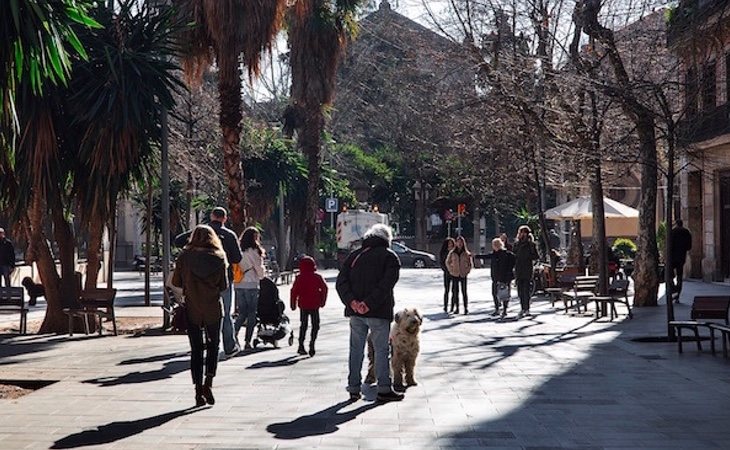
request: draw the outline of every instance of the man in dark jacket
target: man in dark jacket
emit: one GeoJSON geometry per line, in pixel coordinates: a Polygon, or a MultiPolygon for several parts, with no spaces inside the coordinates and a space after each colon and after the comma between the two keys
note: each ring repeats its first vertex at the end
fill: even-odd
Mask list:
{"type": "MultiPolygon", "coordinates": [[[[235,233],[230,229],[225,226],[227,219],[227,211],[221,207],[216,207],[211,212],[209,225],[216,233],[220,239],[229,264],[228,271],[228,286],[226,290],[221,293],[224,307],[223,321],[222,331],[224,351],[227,357],[231,357],[240,352],[240,347],[235,336],[233,322],[231,315],[231,311],[232,307],[235,303],[233,298],[234,292],[232,285],[233,280],[232,265],[237,264],[241,261],[242,257],[239,241],[235,233]]],[[[174,243],[179,248],[183,248],[189,240],[192,230],[190,230],[177,236],[174,243]]]]}
{"type": "Polygon", "coordinates": [[[676,302],[679,302],[679,297],[681,293],[683,284],[683,272],[687,253],[692,249],[692,237],[690,232],[683,225],[682,220],[677,220],[676,225],[671,232],[672,247],[670,257],[672,274],[677,280],[673,290],[676,296],[676,302]]]}
{"type": "Polygon", "coordinates": [[[521,311],[517,317],[522,317],[530,314],[531,287],[531,283],[533,275],[533,267],[535,262],[539,257],[529,226],[525,225],[519,227],[518,232],[517,240],[513,248],[515,259],[514,273],[521,305],[521,311]]]}
{"type": "Polygon", "coordinates": [[[509,296],[505,299],[500,299],[498,293],[500,284],[505,286],[508,293],[510,292],[510,285],[514,277],[513,269],[515,264],[515,257],[513,253],[505,249],[503,241],[499,238],[495,238],[492,242],[493,253],[488,255],[491,259],[492,294],[495,306],[495,310],[491,315],[505,317],[509,303],[509,296]],[[500,306],[503,308],[500,314],[500,306]]]}
{"type": "Polygon", "coordinates": [[[12,242],[6,238],[5,230],[0,227],[0,286],[2,286],[3,279],[6,287],[10,287],[10,276],[15,269],[15,250],[12,242]]]}
{"type": "Polygon", "coordinates": [[[362,366],[368,331],[370,332],[375,354],[375,368],[377,380],[377,399],[382,402],[402,400],[403,395],[393,391],[391,378],[388,347],[390,324],[393,319],[394,301],[393,289],[399,278],[400,261],[395,253],[389,248],[392,240],[392,233],[389,226],[378,224],[370,228],[365,234],[362,248],[352,253],[347,257],[337,278],[336,288],[341,300],[345,306],[345,316],[350,318],[350,337],[348,390],[352,402],[360,398],[362,379],[362,366]]]}

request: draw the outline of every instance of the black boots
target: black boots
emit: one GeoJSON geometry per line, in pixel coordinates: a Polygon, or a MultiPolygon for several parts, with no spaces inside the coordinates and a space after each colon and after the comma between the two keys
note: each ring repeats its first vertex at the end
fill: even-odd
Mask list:
{"type": "Polygon", "coordinates": [[[297,352],[300,355],[306,355],[307,353],[304,347],[303,341],[300,340],[297,352]]]}
{"type": "Polygon", "coordinates": [[[309,356],[311,357],[315,356],[315,342],[313,339],[310,343],[309,350],[309,356]]]}
{"type": "Polygon", "coordinates": [[[206,401],[203,395],[203,386],[200,384],[196,384],[195,387],[195,395],[196,407],[200,407],[205,405],[206,401]]]}
{"type": "Polygon", "coordinates": [[[206,375],[205,384],[201,386],[200,385],[196,386],[196,406],[201,406],[206,403],[210,405],[215,405],[215,399],[212,392],[212,377],[206,375]],[[201,397],[204,403],[200,404],[201,397]]]}

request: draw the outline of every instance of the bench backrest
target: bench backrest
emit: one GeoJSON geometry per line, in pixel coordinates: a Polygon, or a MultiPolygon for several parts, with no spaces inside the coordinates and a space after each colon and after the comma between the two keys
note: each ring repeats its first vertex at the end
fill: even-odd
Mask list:
{"type": "Polygon", "coordinates": [[[94,301],[105,305],[111,306],[113,305],[117,290],[115,289],[87,289],[82,291],[81,292],[80,297],[81,301],[88,300],[94,301]]]}
{"type": "Polygon", "coordinates": [[[609,291],[612,292],[618,292],[623,293],[627,291],[629,286],[629,281],[625,279],[617,279],[613,281],[609,287],[609,291]]]}
{"type": "Polygon", "coordinates": [[[0,306],[13,306],[24,307],[24,291],[22,287],[0,287],[0,306]]]}
{"type": "Polygon", "coordinates": [[[574,291],[595,291],[598,285],[599,279],[595,276],[579,276],[575,278],[574,287],[574,291]]]}
{"type": "Polygon", "coordinates": [[[691,317],[693,319],[720,319],[728,323],[728,312],[730,309],[730,296],[696,296],[692,304],[691,317]]]}

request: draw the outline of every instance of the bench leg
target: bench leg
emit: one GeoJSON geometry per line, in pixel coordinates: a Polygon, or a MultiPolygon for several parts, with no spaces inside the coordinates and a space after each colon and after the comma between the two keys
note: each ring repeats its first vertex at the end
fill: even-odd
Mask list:
{"type": "Polygon", "coordinates": [[[98,332],[99,336],[102,336],[102,324],[103,318],[101,314],[99,314],[98,317],[99,321],[98,326],[98,332]]]}
{"type": "Polygon", "coordinates": [[[90,332],[90,329],[88,319],[88,314],[84,314],[83,318],[84,320],[84,326],[85,334],[88,336],[90,332]]]}
{"type": "Polygon", "coordinates": [[[111,315],[113,328],[113,332],[116,337],[118,334],[117,329],[116,318],[114,309],[111,310],[111,315]]]}
{"type": "Polygon", "coordinates": [[[72,314],[68,314],[69,322],[68,328],[69,332],[69,336],[73,336],[73,316],[72,314]]]}
{"type": "Polygon", "coordinates": [[[721,332],[722,341],[723,355],[726,359],[728,356],[728,345],[727,345],[730,340],[730,334],[725,332],[721,332]]]}
{"type": "Polygon", "coordinates": [[[677,325],[676,329],[677,333],[678,353],[682,354],[683,353],[682,336],[682,327],[677,325]]]}
{"type": "Polygon", "coordinates": [[[702,351],[702,348],[699,333],[699,327],[694,327],[694,333],[696,338],[697,346],[698,351],[702,351]]]}
{"type": "Polygon", "coordinates": [[[715,336],[714,329],[710,327],[709,329],[710,335],[711,354],[714,356],[716,355],[715,336]]]}
{"type": "Polygon", "coordinates": [[[633,317],[633,313],[631,307],[629,303],[628,298],[626,298],[625,304],[628,310],[628,315],[631,320],[633,317]]]}

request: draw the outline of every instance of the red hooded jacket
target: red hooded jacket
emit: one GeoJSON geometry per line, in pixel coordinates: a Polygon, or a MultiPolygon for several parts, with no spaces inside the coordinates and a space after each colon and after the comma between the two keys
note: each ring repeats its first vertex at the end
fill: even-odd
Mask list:
{"type": "Polygon", "coordinates": [[[300,273],[296,278],[292,287],[290,297],[291,309],[295,310],[298,305],[301,309],[308,310],[314,310],[325,306],[328,290],[327,286],[324,280],[316,271],[316,264],[313,258],[306,256],[301,259],[299,265],[300,273]]]}

